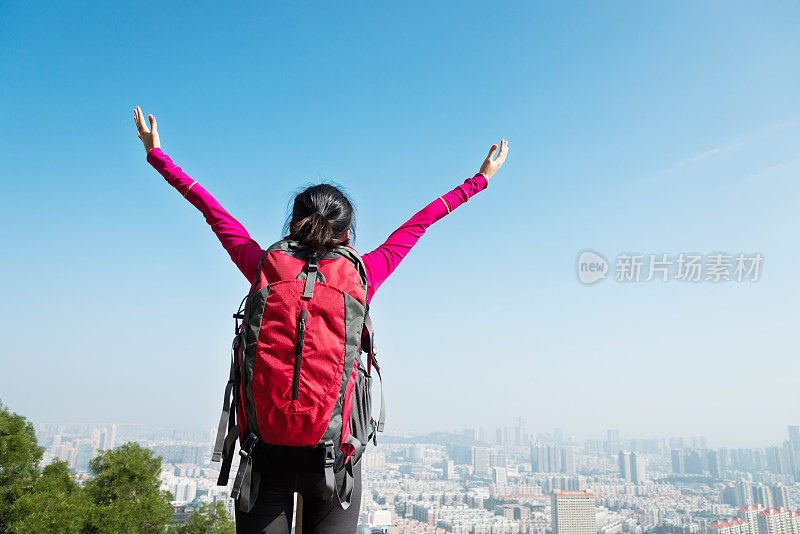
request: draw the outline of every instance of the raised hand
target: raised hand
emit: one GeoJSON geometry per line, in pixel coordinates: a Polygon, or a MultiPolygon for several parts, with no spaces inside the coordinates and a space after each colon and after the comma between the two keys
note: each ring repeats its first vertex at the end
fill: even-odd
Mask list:
{"type": "Polygon", "coordinates": [[[157,129],[156,118],[152,115],[148,115],[148,119],[150,124],[150,129],[146,124],[141,110],[138,105],[134,110],[134,121],[137,128],[137,134],[139,138],[143,143],[146,151],[147,152],[154,148],[160,148],[160,141],[157,129]]]}
{"type": "Polygon", "coordinates": [[[487,157],[481,167],[479,173],[483,174],[489,180],[497,170],[501,167],[505,160],[508,152],[508,143],[504,138],[500,143],[499,152],[494,160],[493,158],[498,149],[498,144],[493,144],[487,157]]]}

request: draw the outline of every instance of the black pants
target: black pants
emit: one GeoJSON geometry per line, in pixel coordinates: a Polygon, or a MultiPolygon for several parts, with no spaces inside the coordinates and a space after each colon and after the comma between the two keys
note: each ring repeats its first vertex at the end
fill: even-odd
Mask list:
{"type": "MultiPolygon", "coordinates": [[[[294,473],[272,474],[262,473],[256,502],[251,512],[247,513],[236,510],[236,534],[290,534],[293,509],[293,493],[298,491],[303,497],[302,534],[354,534],[357,528],[361,497],[361,462],[357,463],[353,470],[354,484],[350,508],[342,510],[334,497],[332,501],[322,501],[322,495],[325,484],[323,473],[294,473]]],[[[341,487],[344,470],[336,474],[337,487],[341,487]]]]}

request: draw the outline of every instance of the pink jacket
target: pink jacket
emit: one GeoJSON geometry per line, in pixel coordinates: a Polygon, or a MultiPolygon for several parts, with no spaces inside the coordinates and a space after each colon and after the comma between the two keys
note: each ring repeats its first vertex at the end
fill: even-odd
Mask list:
{"type": "MultiPolygon", "coordinates": [[[[200,211],[238,268],[251,283],[255,277],[259,261],[265,251],[250,236],[243,226],[223,208],[213,196],[188,175],[157,147],[148,152],[147,160],[165,179],[200,211]]],[[[425,232],[429,226],[454,210],[476,193],[486,188],[489,181],[481,174],[477,174],[449,192],[433,201],[414,215],[390,235],[384,243],[374,250],[362,255],[368,278],[368,297],[370,301],[376,290],[388,277],[425,232]]]]}

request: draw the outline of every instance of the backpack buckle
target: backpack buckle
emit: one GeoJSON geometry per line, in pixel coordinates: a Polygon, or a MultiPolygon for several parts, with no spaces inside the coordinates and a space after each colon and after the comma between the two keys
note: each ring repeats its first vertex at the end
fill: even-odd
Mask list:
{"type": "Polygon", "coordinates": [[[313,295],[314,285],[316,280],[318,269],[318,264],[316,255],[311,254],[307,260],[307,276],[302,296],[301,298],[307,299],[311,299],[313,295]]]}
{"type": "Polygon", "coordinates": [[[335,456],[333,444],[332,442],[325,442],[325,467],[333,467],[335,460],[335,456]]]}
{"type": "Polygon", "coordinates": [[[250,433],[240,449],[239,453],[242,458],[246,459],[251,456],[258,439],[253,433],[250,433]]]}

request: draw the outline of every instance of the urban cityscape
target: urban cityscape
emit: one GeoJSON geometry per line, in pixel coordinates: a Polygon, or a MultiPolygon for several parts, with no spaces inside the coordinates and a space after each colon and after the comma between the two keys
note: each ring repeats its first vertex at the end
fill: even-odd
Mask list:
{"type": "MultiPolygon", "coordinates": [[[[800,533],[800,465],[800,426],[788,426],[787,440],[766,448],[708,448],[705,436],[630,438],[618,429],[609,429],[604,436],[579,442],[560,428],[541,433],[528,429],[521,418],[515,424],[494,429],[470,428],[420,435],[390,433],[379,436],[377,448],[371,445],[362,459],[363,488],[359,532],[403,533],[512,534],[654,533],[785,534],[800,533]]],[[[235,503],[229,498],[230,487],[217,487],[218,464],[210,462],[214,429],[189,432],[135,425],[111,424],[95,428],[90,425],[39,424],[36,428],[38,442],[46,447],[43,464],[57,459],[65,461],[78,481],[87,480],[92,457],[132,440],[152,450],[162,461],[161,488],[171,492],[174,520],[187,518],[206,502],[222,502],[232,516],[235,503]]]]}

